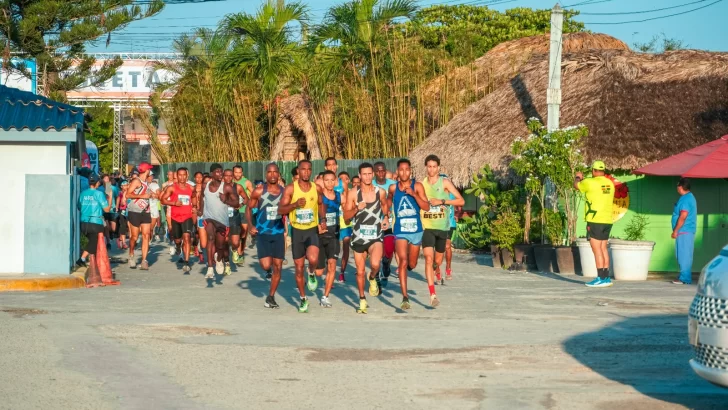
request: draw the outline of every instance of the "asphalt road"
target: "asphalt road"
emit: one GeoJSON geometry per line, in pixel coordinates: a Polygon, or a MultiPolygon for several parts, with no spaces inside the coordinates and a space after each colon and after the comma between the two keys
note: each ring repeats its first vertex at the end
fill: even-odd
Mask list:
{"type": "Polygon", "coordinates": [[[505,272],[459,256],[454,265],[454,279],[438,289],[441,305],[430,309],[421,265],[410,275],[412,309],[406,313],[399,310],[399,285],[395,278],[380,298],[369,297],[369,315],[355,314],[356,295],[351,266],[347,284],[334,286],[331,309],[322,309],[312,300],[309,314],[299,314],[291,263],[285,268],[277,299],[282,308],[273,311],[262,306],[269,285],[249,251],[247,263],[217,283],[205,281],[201,264],[186,276],[171,263],[169,255],[158,244],[148,272],[116,266],[119,287],[26,294],[0,294],[0,409],[411,409],[728,409],[728,392],[699,379],[687,365],[692,353],[687,341],[687,312],[695,286],[678,286],[663,282],[619,283],[609,289],[587,289],[580,277],[505,272]]]}

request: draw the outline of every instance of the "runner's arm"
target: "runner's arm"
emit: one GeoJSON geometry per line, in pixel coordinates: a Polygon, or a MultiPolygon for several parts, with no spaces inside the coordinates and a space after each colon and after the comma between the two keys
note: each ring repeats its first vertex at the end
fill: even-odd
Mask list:
{"type": "Polygon", "coordinates": [[[326,222],[326,205],[323,201],[323,195],[322,188],[317,185],[316,188],[317,190],[319,221],[323,221],[324,225],[326,222]]]}
{"type": "Polygon", "coordinates": [[[430,207],[429,199],[428,199],[423,186],[421,182],[415,182],[415,195],[414,197],[420,209],[428,210],[430,207]]]}
{"type": "Polygon", "coordinates": [[[399,183],[399,181],[395,184],[390,185],[388,189],[387,202],[388,207],[391,209],[393,205],[393,200],[396,188],[399,183]]]}
{"type": "MultiPolygon", "coordinates": [[[[238,184],[235,184],[238,195],[243,199],[242,203],[243,205],[247,205],[250,199],[243,188],[243,187],[238,184]]],[[[256,190],[258,189],[256,189],[248,191],[252,194],[256,190]]]]}
{"type": "Polygon", "coordinates": [[[288,185],[285,189],[282,197],[279,204],[278,210],[278,214],[283,215],[288,214],[298,207],[296,203],[290,203],[293,195],[293,185],[288,185]]]}
{"type": "Polygon", "coordinates": [[[383,218],[386,218],[388,223],[389,223],[389,215],[390,215],[389,211],[390,207],[387,199],[387,195],[384,190],[380,190],[379,194],[380,196],[380,203],[382,204],[382,208],[383,218]]]}
{"type": "Polygon", "coordinates": [[[356,201],[356,190],[350,190],[347,195],[346,200],[344,204],[344,219],[347,221],[351,221],[354,217],[358,211],[356,201]]]}
{"type": "Polygon", "coordinates": [[[197,195],[198,202],[197,213],[198,217],[203,215],[204,205],[204,190],[200,191],[197,195]]]}
{"type": "Polygon", "coordinates": [[[236,188],[229,184],[224,184],[224,203],[230,207],[236,208],[239,207],[239,196],[236,188]]]}
{"type": "Polygon", "coordinates": [[[263,187],[261,186],[252,191],[251,195],[247,201],[247,206],[245,211],[246,219],[249,224],[249,232],[253,235],[257,234],[257,228],[254,220],[252,214],[252,208],[257,207],[259,198],[262,194],[263,187]]]}
{"type": "Polygon", "coordinates": [[[463,206],[465,202],[464,199],[460,193],[455,187],[449,179],[445,178],[443,180],[443,184],[446,191],[456,197],[455,199],[449,200],[444,201],[443,205],[463,206]]]}
{"type": "Polygon", "coordinates": [[[173,192],[173,185],[169,185],[163,192],[161,197],[160,200],[161,204],[167,206],[174,206],[177,204],[174,202],[168,200],[171,196],[173,192]]]}
{"type": "Polygon", "coordinates": [[[134,192],[141,184],[141,183],[138,179],[134,179],[129,185],[127,189],[127,198],[130,199],[149,199],[152,195],[148,192],[141,194],[137,194],[134,192]]]}

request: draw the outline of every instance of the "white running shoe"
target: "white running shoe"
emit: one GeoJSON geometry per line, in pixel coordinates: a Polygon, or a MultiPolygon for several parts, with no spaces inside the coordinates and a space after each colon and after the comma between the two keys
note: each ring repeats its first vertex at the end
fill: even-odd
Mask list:
{"type": "Polygon", "coordinates": [[[205,276],[206,279],[214,279],[215,277],[215,272],[213,267],[208,267],[207,270],[207,272],[205,276]]]}
{"type": "Polygon", "coordinates": [[[220,275],[223,275],[224,273],[224,265],[222,261],[218,261],[216,260],[215,268],[215,272],[220,275]]]}
{"type": "Polygon", "coordinates": [[[136,265],[137,267],[135,256],[131,255],[128,260],[129,264],[129,267],[132,269],[136,269],[136,265]]]}
{"type": "Polygon", "coordinates": [[[332,306],[332,305],[327,296],[322,296],[320,300],[320,306],[324,307],[325,308],[331,308],[332,306]]]}
{"type": "Polygon", "coordinates": [[[169,248],[169,252],[170,256],[174,256],[176,253],[176,247],[173,245],[172,244],[169,248]]]}

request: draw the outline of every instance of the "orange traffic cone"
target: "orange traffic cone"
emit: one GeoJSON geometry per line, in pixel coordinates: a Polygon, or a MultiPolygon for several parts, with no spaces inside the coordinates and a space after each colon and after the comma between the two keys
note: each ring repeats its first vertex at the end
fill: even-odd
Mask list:
{"type": "Polygon", "coordinates": [[[87,268],[86,287],[89,288],[93,288],[101,286],[104,286],[101,279],[100,275],[99,275],[96,263],[96,259],[94,255],[89,255],[88,270],[87,268]]]}
{"type": "Polygon", "coordinates": [[[99,232],[99,239],[97,247],[97,252],[98,270],[102,281],[104,285],[120,285],[120,282],[113,279],[113,274],[111,268],[110,261],[108,257],[105,240],[104,234],[99,232]]]}

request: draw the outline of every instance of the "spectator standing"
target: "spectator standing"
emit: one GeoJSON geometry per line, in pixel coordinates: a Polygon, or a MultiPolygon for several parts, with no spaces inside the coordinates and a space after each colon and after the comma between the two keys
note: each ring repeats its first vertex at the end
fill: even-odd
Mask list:
{"type": "Polygon", "coordinates": [[[692,280],[692,268],[694,248],[694,241],[697,228],[697,202],[691,190],[691,182],[686,178],[681,178],[677,185],[677,192],[681,195],[674,207],[672,218],[672,237],[675,241],[676,256],[680,272],[678,279],[673,281],[674,284],[691,284],[692,280]]]}

